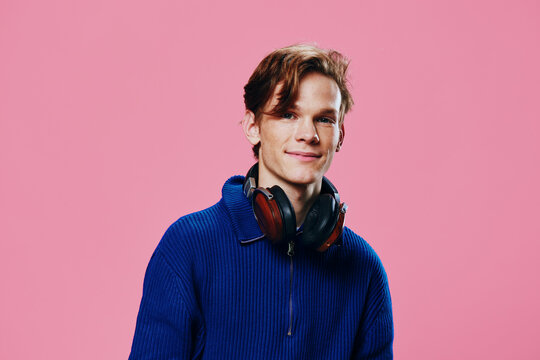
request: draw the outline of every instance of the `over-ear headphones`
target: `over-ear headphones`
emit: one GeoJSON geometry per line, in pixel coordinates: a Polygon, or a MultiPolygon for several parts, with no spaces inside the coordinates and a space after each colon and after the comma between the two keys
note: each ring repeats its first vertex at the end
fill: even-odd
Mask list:
{"type": "MultiPolygon", "coordinates": [[[[258,181],[258,162],[251,167],[246,176],[243,188],[244,193],[251,202],[254,213],[261,230],[270,241],[275,244],[287,243],[295,239],[296,233],[296,218],[294,209],[282,188],[276,185],[269,188],[257,187],[258,181]]],[[[336,188],[329,180],[323,177],[322,182],[321,193],[309,210],[304,221],[302,235],[299,239],[302,246],[322,252],[327,250],[333,243],[340,244],[347,204],[340,202],[340,198],[336,188]]]]}

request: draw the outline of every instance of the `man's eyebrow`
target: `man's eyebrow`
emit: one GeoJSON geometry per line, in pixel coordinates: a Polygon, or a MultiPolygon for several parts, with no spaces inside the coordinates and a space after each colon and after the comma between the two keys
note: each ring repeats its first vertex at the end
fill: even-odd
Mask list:
{"type": "Polygon", "coordinates": [[[335,109],[331,108],[325,108],[327,109],[323,109],[318,113],[320,114],[324,114],[337,115],[337,111],[335,109]]]}
{"type": "MultiPolygon", "coordinates": [[[[319,115],[333,115],[337,116],[338,112],[333,108],[325,108],[316,113],[319,115]]],[[[292,110],[297,110],[299,109],[297,105],[293,104],[289,107],[292,110]]]]}

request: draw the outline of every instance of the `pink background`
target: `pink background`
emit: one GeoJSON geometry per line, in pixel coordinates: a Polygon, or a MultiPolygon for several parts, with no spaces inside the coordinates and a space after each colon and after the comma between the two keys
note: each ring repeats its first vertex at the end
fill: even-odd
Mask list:
{"type": "Polygon", "coordinates": [[[133,1],[3,0],[0,7],[0,359],[117,359],[128,358],[148,260],[166,228],[180,216],[218,202],[223,182],[232,174],[244,174],[253,161],[250,148],[239,125],[243,112],[243,86],[259,60],[272,49],[305,40],[342,51],[351,59],[350,74],[356,106],[346,119],[346,141],[328,174],[350,206],[346,224],[367,239],[380,255],[389,276],[394,308],[396,359],[540,359],[539,331],[540,313],[540,169],[540,6],[538,1],[492,1],[448,0],[384,1],[243,1],[229,2],[133,1]]]}

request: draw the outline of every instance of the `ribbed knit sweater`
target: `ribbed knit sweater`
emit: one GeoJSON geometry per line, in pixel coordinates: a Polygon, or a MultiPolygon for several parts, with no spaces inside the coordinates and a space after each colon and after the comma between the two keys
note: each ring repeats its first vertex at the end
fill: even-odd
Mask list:
{"type": "Polygon", "coordinates": [[[250,202],[242,192],[243,176],[234,176],[225,183],[222,190],[222,199],[210,208],[181,217],[168,228],[152,256],[146,271],[141,302],[131,352],[129,359],[392,359],[393,326],[390,296],[386,274],[377,255],[364,239],[345,227],[341,246],[333,246],[322,254],[296,245],[294,255],[289,255],[287,249],[272,245],[262,234],[254,216],[250,202]]]}

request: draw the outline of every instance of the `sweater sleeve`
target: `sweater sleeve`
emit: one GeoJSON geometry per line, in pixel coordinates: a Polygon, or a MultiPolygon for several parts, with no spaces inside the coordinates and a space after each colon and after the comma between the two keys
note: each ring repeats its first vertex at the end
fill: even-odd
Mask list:
{"type": "Polygon", "coordinates": [[[380,260],[376,257],[375,268],[369,283],[367,296],[364,313],[364,320],[357,336],[355,344],[354,359],[371,360],[382,360],[393,359],[393,342],[394,334],[393,327],[392,308],[387,276],[380,260]]]}
{"type": "Polygon", "coordinates": [[[175,273],[158,247],[151,258],[146,271],[143,288],[143,294],[138,315],[134,337],[129,360],[162,359],[173,360],[194,358],[202,349],[202,328],[198,320],[197,311],[191,300],[188,292],[191,287],[187,280],[180,277],[175,273]]]}

